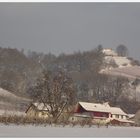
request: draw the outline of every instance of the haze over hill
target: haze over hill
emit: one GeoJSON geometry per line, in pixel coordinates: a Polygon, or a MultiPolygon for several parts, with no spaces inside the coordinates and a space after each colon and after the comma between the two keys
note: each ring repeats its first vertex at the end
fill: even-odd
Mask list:
{"type": "Polygon", "coordinates": [[[31,50],[33,51],[49,53],[50,52],[56,55],[63,53],[71,54],[74,52],[79,50],[84,51],[88,51],[95,48],[100,44],[102,44],[104,48],[116,48],[119,44],[123,44],[127,46],[129,50],[129,55],[136,59],[140,59],[140,54],[139,56],[140,48],[140,42],[139,38],[140,34],[140,17],[139,19],[140,11],[140,3],[0,3],[0,17],[1,21],[0,26],[0,46],[5,47],[18,48],[19,50],[23,49],[26,51],[31,50]]]}
{"type": "Polygon", "coordinates": [[[124,56],[119,56],[114,50],[110,49],[103,49],[103,52],[105,56],[104,57],[104,63],[102,69],[101,68],[100,73],[102,73],[114,75],[123,76],[128,78],[137,79],[135,78],[140,78],[140,62],[131,58],[124,56]]]}

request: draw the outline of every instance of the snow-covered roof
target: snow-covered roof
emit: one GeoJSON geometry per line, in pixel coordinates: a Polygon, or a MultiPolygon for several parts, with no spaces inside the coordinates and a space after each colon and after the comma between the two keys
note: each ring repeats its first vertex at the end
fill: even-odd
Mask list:
{"type": "Polygon", "coordinates": [[[115,107],[110,107],[110,110],[111,114],[115,114],[118,115],[116,114],[121,115],[127,115],[121,108],[115,107]]]}
{"type": "Polygon", "coordinates": [[[110,108],[109,105],[101,104],[90,103],[84,102],[79,102],[79,103],[85,110],[90,111],[95,111],[104,112],[108,112],[109,113],[110,112],[110,108]]]}
{"type": "Polygon", "coordinates": [[[133,118],[134,116],[135,118],[135,114],[128,114],[129,119],[133,118]]]}
{"type": "Polygon", "coordinates": [[[127,115],[121,108],[115,107],[110,107],[109,104],[104,103],[104,104],[89,103],[85,102],[79,102],[79,103],[85,110],[90,111],[105,112],[113,114],[123,115],[127,115]]]}
{"type": "Polygon", "coordinates": [[[47,111],[51,109],[49,105],[44,105],[44,103],[33,103],[34,106],[37,107],[38,110],[42,110],[47,111]]]}

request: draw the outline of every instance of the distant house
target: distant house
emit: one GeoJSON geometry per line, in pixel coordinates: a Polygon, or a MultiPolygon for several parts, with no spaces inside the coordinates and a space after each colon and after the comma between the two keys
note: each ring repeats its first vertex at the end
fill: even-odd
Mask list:
{"type": "MultiPolygon", "coordinates": [[[[26,113],[27,116],[32,117],[48,119],[49,117],[53,117],[52,116],[50,113],[51,107],[48,105],[44,105],[44,103],[31,103],[27,109],[25,113],[26,113]]],[[[71,114],[72,107],[70,108],[64,109],[63,112],[62,111],[59,117],[59,119],[67,120],[69,118],[69,114],[71,114]]]]}
{"type": "Polygon", "coordinates": [[[46,106],[42,103],[32,103],[28,108],[25,113],[28,115],[26,116],[35,117],[48,118],[49,116],[50,105],[49,107],[48,105],[46,106]]]}
{"type": "Polygon", "coordinates": [[[109,106],[109,104],[108,103],[100,104],[92,103],[82,102],[78,102],[75,108],[73,116],[71,117],[71,121],[80,121],[86,119],[92,119],[92,122],[96,122],[98,121],[106,123],[118,124],[127,123],[135,123],[132,121],[130,121],[126,118],[128,118],[128,115],[121,109],[117,107],[113,107],[109,106]]]}
{"type": "Polygon", "coordinates": [[[103,49],[102,51],[105,55],[106,56],[118,56],[118,54],[114,51],[113,50],[108,48],[109,49],[103,49]]]}

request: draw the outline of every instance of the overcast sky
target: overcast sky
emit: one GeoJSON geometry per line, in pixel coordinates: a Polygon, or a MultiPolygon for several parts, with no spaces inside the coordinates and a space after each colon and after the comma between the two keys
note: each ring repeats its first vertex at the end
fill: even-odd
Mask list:
{"type": "Polygon", "coordinates": [[[116,48],[119,44],[123,44],[128,47],[130,56],[140,59],[140,3],[124,3],[126,4],[120,3],[41,3],[43,4],[37,3],[23,3],[5,3],[0,3],[0,46],[5,47],[9,47],[21,49],[36,51],[47,53],[51,52],[51,53],[55,54],[66,53],[72,53],[79,50],[83,51],[86,50],[90,50],[96,47],[100,44],[102,44],[104,48],[116,48]]]}

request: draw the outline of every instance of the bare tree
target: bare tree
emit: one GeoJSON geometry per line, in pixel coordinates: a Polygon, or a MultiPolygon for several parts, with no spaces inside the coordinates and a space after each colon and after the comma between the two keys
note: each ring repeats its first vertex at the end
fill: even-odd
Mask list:
{"type": "Polygon", "coordinates": [[[89,97],[88,92],[89,91],[88,84],[85,82],[86,83],[82,82],[81,82],[78,87],[79,87],[79,93],[78,97],[80,101],[88,101],[89,97]]]}
{"type": "Polygon", "coordinates": [[[55,120],[59,119],[58,118],[64,110],[66,108],[71,105],[73,105],[75,98],[74,99],[75,95],[74,85],[72,79],[65,74],[65,73],[61,71],[53,73],[52,72],[48,72],[44,71],[42,74],[42,76],[38,79],[36,84],[33,88],[32,92],[34,92],[34,100],[39,102],[43,103],[45,107],[48,107],[49,105],[48,111],[50,115],[55,120]]]}
{"type": "Polygon", "coordinates": [[[93,82],[92,88],[93,90],[93,97],[96,102],[105,102],[107,101],[113,105],[116,105],[118,100],[120,99],[120,97],[124,96],[125,93],[127,88],[128,88],[128,80],[126,78],[120,77],[115,77],[104,75],[100,75],[100,74],[96,76],[93,82]]]}
{"type": "Polygon", "coordinates": [[[116,79],[111,79],[108,86],[109,90],[109,94],[110,98],[109,97],[110,102],[114,105],[117,105],[118,100],[123,97],[126,93],[127,87],[128,89],[129,83],[128,85],[129,82],[127,78],[119,77],[114,78],[116,79]]]}
{"type": "Polygon", "coordinates": [[[117,52],[119,56],[128,56],[128,50],[126,46],[124,45],[120,45],[116,48],[116,52],[117,52]]]}

